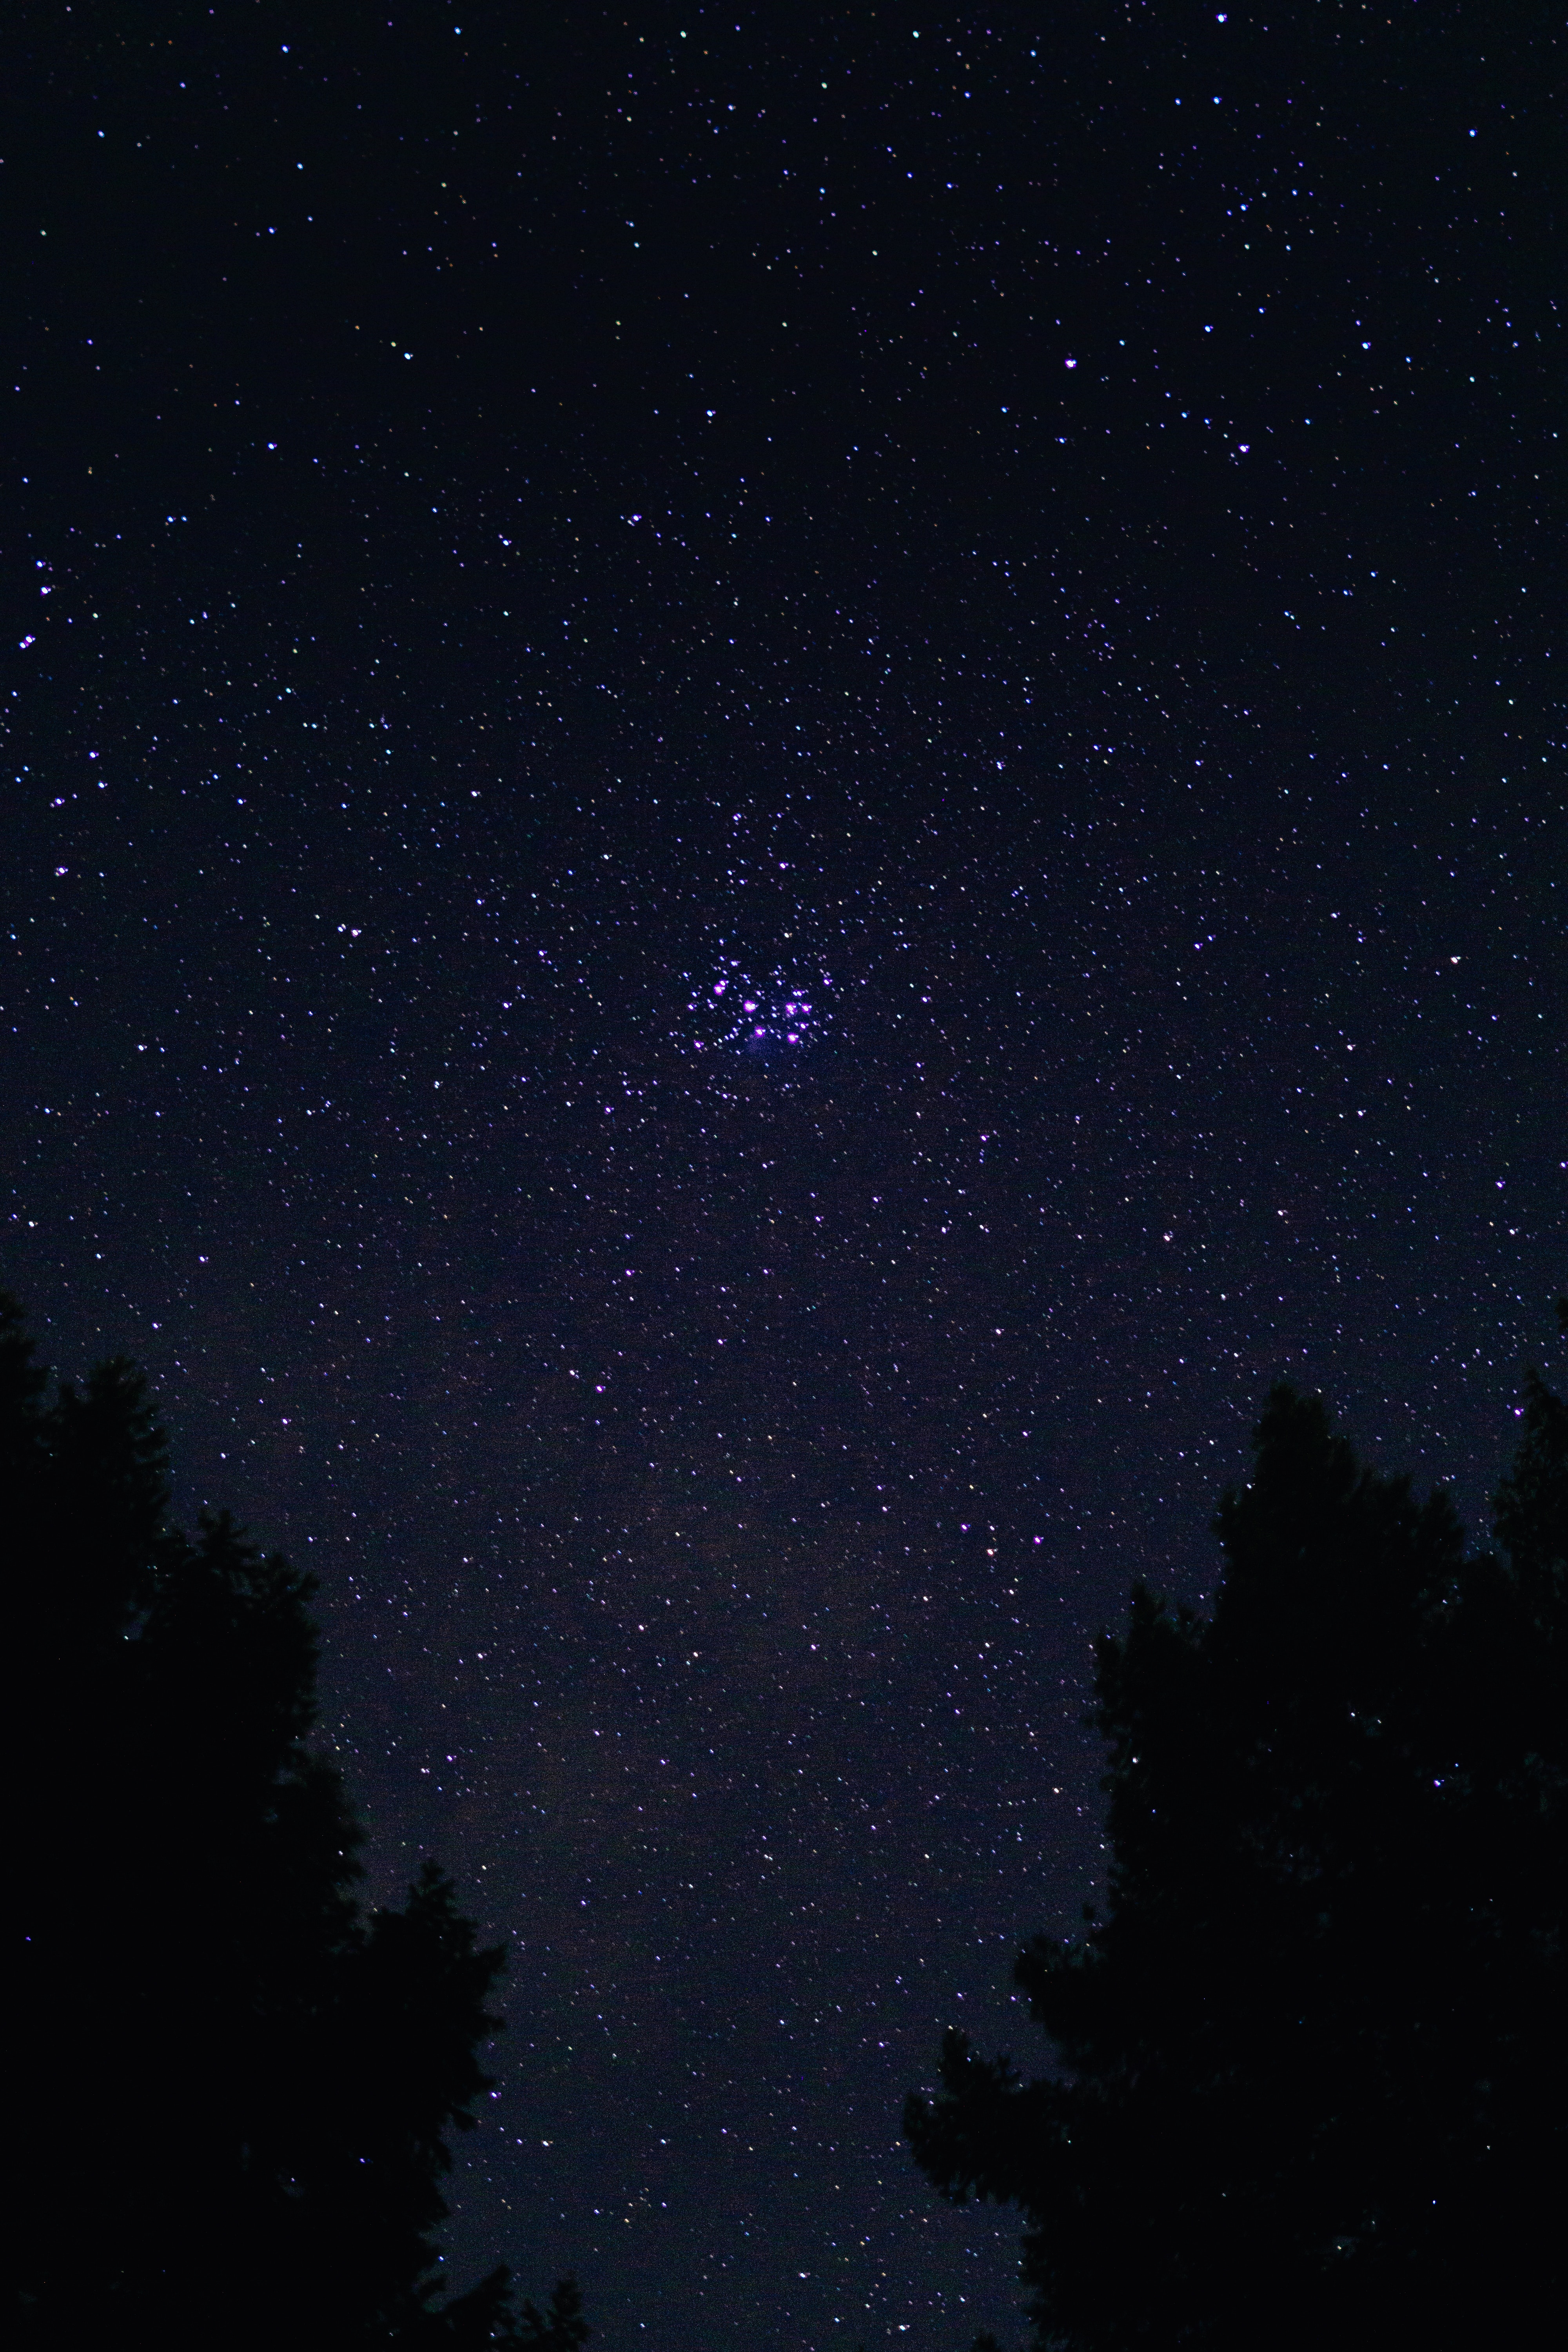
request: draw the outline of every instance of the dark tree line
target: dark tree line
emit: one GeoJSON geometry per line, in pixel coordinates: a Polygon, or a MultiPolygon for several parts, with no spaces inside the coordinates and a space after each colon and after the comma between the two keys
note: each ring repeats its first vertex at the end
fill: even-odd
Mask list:
{"type": "Polygon", "coordinates": [[[477,2053],[500,2023],[489,2009],[503,1952],[479,1947],[440,1871],[427,1864],[402,1908],[366,1912],[358,1896],[360,1832],[338,1774],[310,1749],[317,1656],[310,1577],[258,1550],[226,1517],[205,1519],[195,1538],[167,1527],[166,1450],[140,1374],[123,1360],[101,1365],[81,1387],[50,1387],[12,1300],[0,1297],[0,1528],[11,1632],[14,1843],[20,1890],[21,1972],[11,1997],[16,2275],[21,2341],[30,2346],[294,2347],[531,2345],[570,2352],[586,2336],[574,2286],[563,2281],[546,2313],[513,2306],[504,2268],[457,2299],[438,2294],[438,2240],[450,2135],[468,2128],[487,2082],[477,2053]]]}
{"type": "Polygon", "coordinates": [[[1470,1556],[1449,1503],[1362,1466],[1318,1402],[1277,1388],[1257,1432],[1254,1477],[1218,1511],[1225,1575],[1209,1617],[1134,1589],[1126,1632],[1099,1645],[1095,1719],[1108,1744],[1110,1882],[1080,1939],[1030,1944],[1015,1974],[1058,2058],[1054,2074],[1029,2083],[950,2034],[936,2100],[910,2099],[905,2125],[920,2165],[946,2195],[1012,2201],[1025,2217],[1023,2271],[1041,2345],[1084,2352],[1132,2347],[1454,2347],[1533,2339],[1563,2305],[1565,2236],[1564,1910],[1568,1847],[1568,1409],[1531,1374],[1516,1462],[1497,1496],[1494,1549],[1470,1556]]]}
{"type": "MultiPolygon", "coordinates": [[[[1254,1477],[1219,1508],[1225,1573],[1209,1617],[1134,1589],[1127,1630],[1099,1645],[1095,1719],[1109,1746],[1109,1885],[1081,1938],[1030,1945],[1016,1976],[1058,2052],[1056,2072],[1032,2083],[950,2035],[935,2101],[910,2100],[905,2121],[919,2163],[945,2194],[1011,2200],[1025,2217],[1024,2272],[1041,2346],[1086,2352],[1158,2345],[1215,2352],[1416,2341],[1445,2348],[1530,2334],[1563,2292],[1564,1891],[1568,1882],[1568,1409],[1531,1374],[1516,1460],[1497,1497],[1494,1549],[1469,1555],[1449,1504],[1363,1466],[1316,1402],[1276,1389],[1257,1433],[1254,1477]]],[[[402,1908],[367,1912],[359,1897],[361,1832],[336,1772],[310,1749],[317,1653],[310,1580],[215,1517],[193,1538],[167,1526],[166,1449],[140,1375],[122,1360],[52,1388],[11,1301],[0,1295],[0,1543],[13,1627],[14,1835],[22,1931],[12,2053],[19,2336],[26,2347],[156,2342],[172,2352],[508,2346],[574,2352],[587,2334],[574,2284],[517,2312],[504,2268],[456,2298],[441,2293],[438,2241],[451,2136],[473,2125],[502,1952],[480,1947],[439,1871],[427,1866],[402,1908]]]]}

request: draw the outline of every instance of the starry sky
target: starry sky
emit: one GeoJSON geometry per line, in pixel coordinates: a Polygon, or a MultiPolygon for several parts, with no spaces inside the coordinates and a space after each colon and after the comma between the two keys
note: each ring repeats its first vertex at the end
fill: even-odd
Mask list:
{"type": "Polygon", "coordinates": [[[224,1502],[321,1576],[324,1736],[371,1822],[376,1896],[433,1851],[512,1956],[495,2097],[454,2170],[453,2272],[510,2260],[533,2293],[574,2267],[604,2349],[959,2352],[982,2325],[1016,2339],[1013,2222],[938,2204],[902,2150],[898,2116],[949,2021],[1043,2063],[1007,1980],[1025,1936],[1072,1927],[1102,1865],[1089,1648],[1138,1574],[1195,1599],[1216,1574],[1208,1519],[1276,1377],[1321,1389],[1378,1463],[1450,1481],[1473,1526],[1510,1449],[1514,1394],[1565,1278],[1562,12],[1513,2],[790,7],[78,4],[23,11],[2,105],[10,322],[5,374],[1,1273],[68,1368],[123,1348],[150,1366],[175,1448],[180,1511],[224,1502]]]}

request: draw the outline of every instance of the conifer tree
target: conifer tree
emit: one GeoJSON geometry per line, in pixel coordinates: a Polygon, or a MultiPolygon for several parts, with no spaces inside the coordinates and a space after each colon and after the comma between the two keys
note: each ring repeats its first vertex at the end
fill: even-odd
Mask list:
{"type": "Polygon", "coordinates": [[[504,1956],[479,1943],[441,1871],[427,1864],[401,1909],[365,1911],[358,1895],[360,1832],[337,1772],[311,1748],[318,1643],[310,1613],[314,1580],[257,1549],[227,1517],[205,1517],[194,1539],[167,1525],[166,1449],[141,1374],[121,1360],[52,1391],[12,1300],[0,1296],[0,1531],[11,1618],[22,1971],[14,1991],[13,2111],[20,2119],[16,2272],[23,2342],[40,2347],[156,2343],[176,2352],[378,2345],[526,2345],[573,2352],[588,2335],[574,2284],[563,2281],[547,2310],[514,2310],[504,2268],[454,2301],[438,2296],[438,2231],[451,2134],[469,2128],[488,2082],[477,2053],[500,2024],[488,2006],[504,1956]]]}
{"type": "Polygon", "coordinates": [[[1258,1429],[1252,1482],[1220,1504],[1225,1576],[1208,1617],[1134,1589],[1127,1630],[1099,1645],[1094,1719],[1108,1744],[1109,1885],[1080,1938],[1032,1942],[1015,1976],[1058,2053],[1055,2072],[1030,2083],[949,2034],[936,2100],[910,2098],[904,2121],[918,2162],[946,2196],[1012,2201],[1025,2216],[1023,2270],[1040,2344],[1076,2352],[1131,2347],[1454,2346],[1522,2338],[1563,2294],[1564,1916],[1568,1858],[1568,1409],[1531,1373],[1516,1462],[1496,1498],[1496,1549],[1468,1559],[1451,1505],[1363,1466],[1318,1402],[1277,1387],[1258,1429]]]}

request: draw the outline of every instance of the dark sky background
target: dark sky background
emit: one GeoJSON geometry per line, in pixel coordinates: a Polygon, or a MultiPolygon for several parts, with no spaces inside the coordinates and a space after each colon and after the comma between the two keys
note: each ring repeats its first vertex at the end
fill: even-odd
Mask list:
{"type": "Polygon", "coordinates": [[[939,2206],[902,2151],[898,2113],[952,2020],[1043,2063],[1007,1984],[1023,1937],[1075,1923],[1100,1862],[1089,1647],[1139,1573],[1192,1598],[1215,1576],[1209,1515],[1277,1376],[1321,1389],[1379,1463],[1451,1480],[1473,1525],[1507,1456],[1521,1365],[1544,1349],[1563,1268],[1563,47],[1560,9],[1463,0],[952,8],[146,4],[18,9],[0,137],[5,215],[3,1272],[67,1367],[125,1348],[153,1369],[176,1451],[181,1511],[223,1501],[321,1573],[325,1729],[370,1820],[378,1895],[433,1851],[513,1954],[496,2099],[456,2168],[452,2268],[511,2260],[532,2292],[575,2267],[605,2352],[959,2350],[982,2324],[1016,2336],[1012,2221],[939,2206]]]}

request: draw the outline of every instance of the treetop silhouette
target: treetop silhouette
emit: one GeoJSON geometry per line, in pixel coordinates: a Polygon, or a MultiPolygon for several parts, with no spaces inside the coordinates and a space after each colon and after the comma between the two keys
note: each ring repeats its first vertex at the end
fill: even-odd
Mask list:
{"type": "Polygon", "coordinates": [[[427,1863],[401,1909],[364,1910],[359,1896],[361,1832],[335,1769],[312,1749],[318,1640],[309,1612],[315,1580],[259,1551],[226,1515],[204,1517],[195,1539],[167,1526],[167,1450],[140,1372],[121,1360],[52,1391],[13,1301],[0,1294],[0,1524],[16,1644],[23,1967],[16,2015],[22,2137],[16,2269],[23,2340],[40,2347],[117,2341],[237,2347],[521,2344],[574,2352],[588,2335],[574,2284],[563,2281],[547,2310],[514,2311],[504,2267],[459,2297],[440,2296],[438,2231],[451,2134],[469,2129],[489,2082],[477,2055],[501,2023],[487,2006],[504,1963],[500,1947],[480,1948],[442,1872],[427,1863]]]}
{"type": "Polygon", "coordinates": [[[1568,1854],[1568,1409],[1531,1373],[1517,1457],[1496,1498],[1496,1549],[1468,1558],[1449,1501],[1363,1467],[1319,1402],[1277,1387],[1258,1427],[1253,1480],[1219,1506],[1225,1575],[1208,1617],[1134,1587],[1126,1631],[1099,1644],[1094,1720],[1107,1741],[1109,1874],[1102,1909],[1071,1942],[1037,1937],[1019,1958],[1015,1978],[1058,2053],[1056,2072],[1030,2083],[949,2033],[935,2101],[911,2097],[904,2121],[917,2160],[944,2195],[1013,2201],[1025,2216],[1023,2273],[1039,2339],[1048,2347],[1370,2345],[1394,2336],[1443,2346],[1494,2339],[1555,2305],[1563,2285],[1564,1903],[1568,1854]]]}

